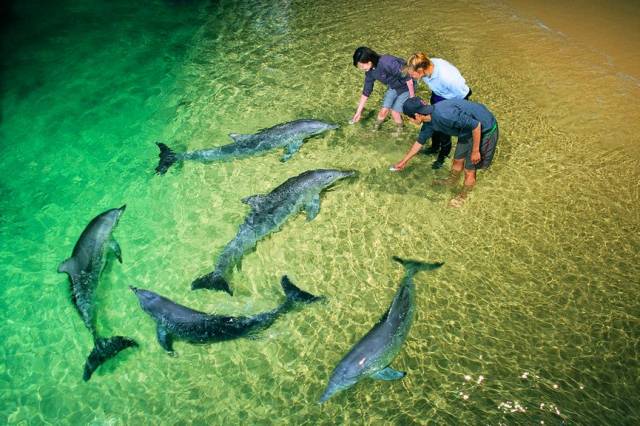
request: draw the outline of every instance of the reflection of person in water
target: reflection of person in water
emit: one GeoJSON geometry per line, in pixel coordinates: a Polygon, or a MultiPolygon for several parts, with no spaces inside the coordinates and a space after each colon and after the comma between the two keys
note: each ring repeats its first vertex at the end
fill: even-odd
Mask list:
{"type": "Polygon", "coordinates": [[[411,97],[404,103],[403,112],[411,118],[423,124],[417,140],[400,162],[393,166],[391,170],[398,171],[403,170],[409,160],[419,152],[426,141],[433,135],[434,131],[438,131],[450,136],[458,136],[451,172],[448,178],[434,181],[434,184],[450,186],[456,184],[464,167],[464,186],[462,190],[449,204],[453,207],[460,207],[475,184],[476,180],[476,170],[488,168],[492,161],[499,135],[497,121],[492,113],[482,104],[464,100],[444,100],[433,105],[428,105],[418,97],[411,97]]]}
{"type": "Polygon", "coordinates": [[[353,56],[353,65],[365,72],[365,79],[362,94],[356,112],[351,121],[353,123],[360,121],[365,104],[373,91],[374,83],[377,80],[388,86],[381,109],[378,115],[375,127],[377,130],[385,120],[390,110],[393,119],[400,130],[402,126],[402,106],[405,100],[414,96],[414,82],[409,76],[403,75],[402,70],[405,64],[404,60],[390,55],[379,55],[368,47],[358,47],[353,56]]]}
{"type": "MultiPolygon", "coordinates": [[[[435,58],[429,59],[425,53],[419,52],[411,56],[408,60],[405,69],[408,74],[415,80],[422,79],[427,85],[432,92],[430,102],[433,105],[445,99],[468,99],[472,93],[458,69],[444,59],[435,58]]],[[[431,147],[422,150],[423,153],[431,155],[438,154],[437,158],[431,168],[438,169],[442,167],[451,150],[451,136],[435,130],[432,135],[432,140],[431,147]]]]}

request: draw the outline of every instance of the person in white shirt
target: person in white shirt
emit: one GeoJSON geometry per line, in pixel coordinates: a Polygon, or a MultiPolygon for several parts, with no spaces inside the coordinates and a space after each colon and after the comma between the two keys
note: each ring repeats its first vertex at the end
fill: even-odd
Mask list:
{"type": "MultiPolygon", "coordinates": [[[[468,100],[471,95],[472,91],[467,85],[465,80],[457,68],[444,59],[434,58],[429,59],[426,54],[421,51],[412,55],[407,61],[405,72],[415,80],[422,79],[427,85],[432,92],[430,102],[433,105],[445,99],[463,99],[468,100]]],[[[432,165],[433,170],[443,167],[445,158],[447,158],[452,148],[451,136],[445,134],[440,132],[434,132],[432,136],[432,141],[431,146],[422,152],[431,155],[438,155],[436,160],[432,165]]]]}

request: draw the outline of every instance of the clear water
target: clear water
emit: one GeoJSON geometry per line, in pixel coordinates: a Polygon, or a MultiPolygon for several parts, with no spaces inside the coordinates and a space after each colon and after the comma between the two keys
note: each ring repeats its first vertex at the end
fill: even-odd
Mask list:
{"type": "Polygon", "coordinates": [[[0,257],[1,294],[0,420],[9,424],[426,424],[634,424],[640,421],[639,201],[639,83],[585,47],[498,2],[389,2],[332,0],[251,2],[202,2],[63,2],[55,8],[32,2],[17,8],[19,17],[4,33],[0,139],[0,257]],[[458,65],[474,90],[474,98],[490,106],[502,124],[499,150],[491,169],[480,174],[477,188],[462,210],[445,208],[451,193],[431,189],[430,180],[447,172],[430,170],[430,158],[416,158],[402,174],[389,173],[386,167],[401,158],[418,131],[410,127],[397,139],[390,124],[377,134],[369,130],[383,91],[378,87],[368,105],[368,120],[310,140],[289,163],[279,163],[280,153],[215,165],[186,164],[159,178],[152,173],[157,161],[156,139],[190,150],[228,143],[227,132],[245,133],[304,116],[345,123],[355,111],[363,75],[351,65],[351,53],[361,43],[402,57],[421,49],[458,65]],[[240,198],[267,191],[302,171],[320,167],[356,168],[362,176],[323,195],[321,214],[310,224],[300,214],[244,258],[243,269],[232,277],[236,295],[190,291],[189,282],[209,269],[248,211],[240,198]],[[284,316],[259,339],[199,346],[177,343],[178,358],[170,358],[157,345],[153,321],[141,311],[128,285],[151,289],[198,310],[239,315],[268,310],[282,301],[279,279],[285,273],[306,290],[327,296],[330,301],[284,316]],[[418,311],[408,340],[392,366],[408,372],[406,379],[394,383],[367,381],[321,405],[316,404],[336,363],[386,310],[403,273],[389,258],[394,255],[447,263],[439,271],[416,276],[418,311]],[[106,364],[85,384],[80,376],[92,343],[71,303],[66,277],[54,271],[69,254],[86,223],[99,212],[125,203],[129,206],[115,233],[123,249],[124,263],[107,266],[97,294],[100,334],[132,336],[141,345],[106,364]]]}

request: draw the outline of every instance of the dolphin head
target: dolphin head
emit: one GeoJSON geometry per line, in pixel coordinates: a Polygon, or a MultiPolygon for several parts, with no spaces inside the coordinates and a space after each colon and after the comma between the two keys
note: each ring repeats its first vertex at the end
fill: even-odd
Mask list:
{"type": "Polygon", "coordinates": [[[349,388],[354,385],[358,381],[355,379],[347,379],[344,377],[337,376],[334,374],[331,378],[328,385],[320,399],[318,403],[323,403],[333,396],[335,394],[341,391],[349,388]]]}
{"type": "Polygon", "coordinates": [[[111,223],[111,228],[114,228],[118,223],[120,218],[126,209],[126,204],[119,208],[117,208],[111,209],[103,213],[103,219],[111,223]]]}
{"type": "Polygon", "coordinates": [[[332,185],[338,181],[347,178],[357,176],[357,171],[349,170],[326,169],[322,170],[315,170],[313,176],[315,184],[324,188],[326,188],[332,185]]]}
{"type": "Polygon", "coordinates": [[[141,289],[131,286],[130,288],[138,298],[141,308],[146,311],[149,311],[154,304],[156,302],[160,300],[160,296],[153,292],[147,290],[141,289]]]}
{"type": "Polygon", "coordinates": [[[325,122],[318,120],[302,120],[301,122],[302,130],[310,136],[317,135],[329,130],[337,129],[339,126],[335,124],[325,122]]]}

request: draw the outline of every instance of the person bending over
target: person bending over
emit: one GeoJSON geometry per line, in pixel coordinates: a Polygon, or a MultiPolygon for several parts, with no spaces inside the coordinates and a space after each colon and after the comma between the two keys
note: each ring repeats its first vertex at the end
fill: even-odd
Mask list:
{"type": "Polygon", "coordinates": [[[466,100],[444,100],[432,105],[427,105],[420,97],[411,97],[403,105],[403,113],[423,125],[416,141],[406,154],[402,160],[391,168],[395,171],[399,171],[405,168],[407,164],[422,148],[425,142],[432,136],[434,131],[438,131],[450,136],[457,136],[458,140],[454,156],[451,172],[448,178],[434,181],[434,184],[450,186],[456,184],[464,167],[464,187],[450,202],[451,207],[460,207],[476,182],[476,170],[488,168],[492,162],[499,135],[497,120],[494,116],[484,105],[466,100]]]}
{"type": "MultiPolygon", "coordinates": [[[[426,54],[422,52],[414,53],[407,61],[405,70],[412,79],[417,80],[422,79],[431,91],[430,104],[434,105],[439,102],[446,99],[463,99],[468,100],[472,93],[471,89],[468,87],[464,78],[456,67],[443,59],[437,58],[428,58],[426,54]]],[[[431,138],[432,140],[431,147],[422,150],[423,153],[431,155],[438,154],[437,158],[432,165],[432,169],[439,169],[443,167],[445,158],[447,158],[451,150],[452,145],[450,136],[438,131],[434,131],[431,138]]]]}
{"type": "Polygon", "coordinates": [[[351,123],[358,122],[361,118],[364,107],[373,90],[375,81],[379,81],[388,87],[385,94],[382,107],[378,114],[376,123],[374,127],[377,130],[385,120],[390,110],[393,119],[400,130],[402,126],[402,104],[410,97],[414,97],[414,82],[411,77],[403,74],[404,59],[389,55],[380,55],[371,49],[363,46],[356,49],[353,56],[353,65],[366,73],[362,93],[356,112],[351,120],[351,123]]]}

